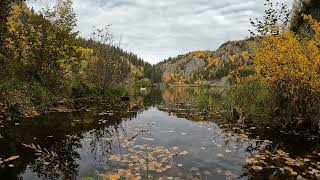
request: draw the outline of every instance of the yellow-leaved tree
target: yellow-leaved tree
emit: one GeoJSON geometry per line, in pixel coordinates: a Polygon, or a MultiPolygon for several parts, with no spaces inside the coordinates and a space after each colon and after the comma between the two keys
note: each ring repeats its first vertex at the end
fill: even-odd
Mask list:
{"type": "Polygon", "coordinates": [[[304,18],[310,25],[312,33],[305,33],[304,35],[287,32],[282,34],[262,37],[258,46],[254,50],[254,56],[253,56],[256,72],[261,78],[262,84],[266,86],[275,92],[279,106],[278,115],[282,114],[286,117],[290,119],[290,122],[309,122],[314,124],[312,125],[318,124],[319,108],[318,109],[320,89],[320,52],[319,48],[320,42],[320,23],[315,20],[310,16],[304,16],[304,18]]]}

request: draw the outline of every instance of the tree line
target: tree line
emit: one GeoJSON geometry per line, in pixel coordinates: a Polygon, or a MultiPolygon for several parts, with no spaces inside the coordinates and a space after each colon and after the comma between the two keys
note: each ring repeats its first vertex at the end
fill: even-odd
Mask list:
{"type": "Polygon", "coordinates": [[[1,1],[0,4],[1,9],[0,16],[4,23],[1,23],[0,32],[0,40],[1,44],[0,53],[0,95],[0,105],[11,111],[18,109],[22,113],[30,112],[32,107],[38,110],[44,110],[53,105],[57,101],[63,99],[70,99],[88,97],[95,98],[108,97],[122,93],[127,86],[135,81],[147,78],[153,82],[157,82],[160,76],[158,71],[151,64],[147,63],[133,53],[127,52],[112,43],[112,36],[108,25],[103,29],[96,28],[89,39],[79,37],[78,33],[75,29],[77,22],[76,15],[73,9],[71,0],[57,0],[52,8],[48,8],[40,12],[35,12],[23,1],[12,0],[10,1],[1,1]]]}

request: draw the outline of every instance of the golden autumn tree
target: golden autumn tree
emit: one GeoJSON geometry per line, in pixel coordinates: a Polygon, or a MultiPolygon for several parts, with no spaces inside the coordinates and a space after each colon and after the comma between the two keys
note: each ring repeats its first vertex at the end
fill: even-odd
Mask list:
{"type": "Polygon", "coordinates": [[[304,18],[310,25],[315,34],[311,37],[304,35],[297,35],[292,32],[288,32],[278,35],[262,37],[259,44],[254,50],[254,58],[253,56],[256,71],[261,78],[262,83],[273,90],[277,95],[279,102],[280,109],[287,112],[285,115],[298,121],[301,120],[309,120],[313,117],[317,116],[319,110],[318,110],[320,87],[320,52],[319,48],[320,42],[320,23],[315,20],[310,16],[304,16],[304,18]]]}
{"type": "Polygon", "coordinates": [[[28,81],[30,80],[34,80],[45,86],[49,87],[57,86],[63,74],[63,65],[75,56],[75,52],[74,35],[70,34],[70,30],[66,30],[53,24],[42,16],[31,11],[23,1],[12,6],[9,16],[7,19],[7,33],[5,39],[5,44],[7,51],[6,53],[8,57],[6,63],[5,61],[6,68],[11,76],[15,76],[19,74],[23,75],[21,78],[28,81]]]}

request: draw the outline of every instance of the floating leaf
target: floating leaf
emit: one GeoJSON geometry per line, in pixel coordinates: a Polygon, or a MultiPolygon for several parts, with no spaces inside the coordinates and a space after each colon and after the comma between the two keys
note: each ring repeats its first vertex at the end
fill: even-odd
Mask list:
{"type": "Polygon", "coordinates": [[[188,153],[188,151],[183,151],[178,154],[182,155],[187,155],[188,153]]]}
{"type": "Polygon", "coordinates": [[[149,141],[154,141],[154,139],[152,138],[148,138],[142,137],[141,139],[149,141]]]}
{"type": "Polygon", "coordinates": [[[178,150],[180,148],[178,147],[172,147],[173,150],[178,150]]]}
{"type": "Polygon", "coordinates": [[[233,175],[234,174],[230,171],[228,170],[227,169],[224,173],[225,176],[229,176],[228,177],[233,175]]]}
{"type": "Polygon", "coordinates": [[[290,167],[287,166],[283,168],[288,171],[289,171],[290,175],[296,176],[297,175],[298,175],[296,171],[295,171],[290,167]]]}
{"type": "Polygon", "coordinates": [[[310,162],[311,160],[307,158],[304,158],[303,161],[306,162],[310,162]]]}
{"type": "Polygon", "coordinates": [[[4,160],[4,162],[12,161],[17,159],[21,156],[18,155],[16,156],[12,156],[4,160]]]}
{"type": "Polygon", "coordinates": [[[278,155],[279,154],[281,156],[287,157],[288,156],[287,153],[286,153],[282,150],[278,150],[276,151],[278,155]]]}
{"type": "Polygon", "coordinates": [[[259,166],[253,166],[251,167],[254,171],[259,172],[263,170],[263,167],[259,166]]]}
{"type": "Polygon", "coordinates": [[[259,162],[254,158],[246,158],[246,163],[251,164],[256,164],[259,162]]]}
{"type": "Polygon", "coordinates": [[[233,151],[226,149],[225,150],[226,153],[231,153],[233,151]]]}
{"type": "Polygon", "coordinates": [[[120,178],[121,177],[117,174],[110,174],[109,176],[109,180],[119,180],[120,178]]]}

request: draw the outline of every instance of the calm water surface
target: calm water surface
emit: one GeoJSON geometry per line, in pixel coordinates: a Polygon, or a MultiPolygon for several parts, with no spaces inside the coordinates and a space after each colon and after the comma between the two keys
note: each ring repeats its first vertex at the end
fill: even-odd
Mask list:
{"type": "Polygon", "coordinates": [[[299,154],[299,139],[292,137],[270,137],[269,133],[258,134],[263,137],[257,137],[251,133],[243,133],[239,136],[235,136],[220,126],[216,118],[197,110],[197,107],[190,104],[193,94],[183,90],[153,90],[148,92],[131,96],[130,102],[114,102],[92,103],[85,108],[74,112],[54,113],[34,119],[25,119],[2,127],[0,132],[0,156],[3,160],[11,156],[19,155],[18,159],[6,163],[0,170],[0,179],[24,179],[28,180],[39,179],[85,179],[89,177],[98,179],[99,174],[111,174],[130,169],[132,174],[143,177],[148,168],[149,174],[156,178],[177,179],[247,179],[245,158],[262,146],[282,146],[299,154]]]}

